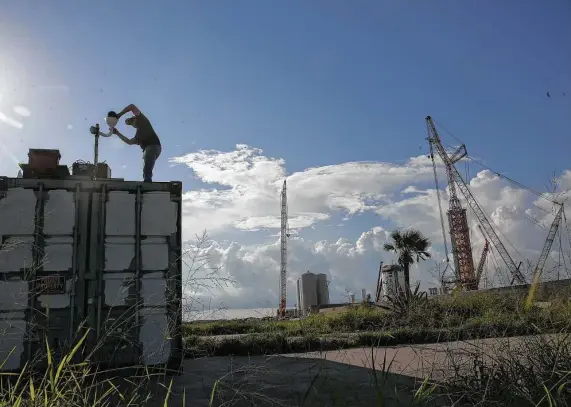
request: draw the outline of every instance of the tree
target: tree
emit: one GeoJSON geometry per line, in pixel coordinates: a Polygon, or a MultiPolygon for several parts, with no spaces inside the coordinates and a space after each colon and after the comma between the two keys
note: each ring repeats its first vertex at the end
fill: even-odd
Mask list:
{"type": "Polygon", "coordinates": [[[431,257],[430,253],[427,251],[431,244],[430,240],[423,235],[420,231],[414,229],[410,229],[403,232],[395,229],[391,234],[392,243],[385,243],[383,247],[386,252],[393,252],[398,255],[398,264],[404,269],[405,289],[406,293],[410,293],[410,265],[421,260],[425,260],[431,257]]]}

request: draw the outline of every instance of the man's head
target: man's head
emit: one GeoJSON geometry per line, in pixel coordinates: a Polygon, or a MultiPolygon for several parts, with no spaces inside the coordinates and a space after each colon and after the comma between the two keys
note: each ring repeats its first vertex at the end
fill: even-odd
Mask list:
{"type": "Polygon", "coordinates": [[[135,116],[133,116],[126,119],[125,122],[126,125],[130,125],[134,127],[135,128],[137,128],[137,117],[135,116]]]}

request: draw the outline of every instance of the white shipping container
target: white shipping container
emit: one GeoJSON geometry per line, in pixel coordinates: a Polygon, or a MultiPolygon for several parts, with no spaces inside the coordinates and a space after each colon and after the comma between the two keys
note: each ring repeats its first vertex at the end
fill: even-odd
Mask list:
{"type": "Polygon", "coordinates": [[[45,337],[56,356],[78,339],[80,325],[90,329],[87,345],[96,351],[92,361],[114,366],[145,364],[178,368],[182,359],[182,335],[181,182],[147,183],[112,180],[93,181],[71,177],[63,180],[11,178],[0,177],[0,326],[7,335],[0,335],[0,360],[7,360],[2,370],[20,370],[27,361],[45,353],[45,337]]]}

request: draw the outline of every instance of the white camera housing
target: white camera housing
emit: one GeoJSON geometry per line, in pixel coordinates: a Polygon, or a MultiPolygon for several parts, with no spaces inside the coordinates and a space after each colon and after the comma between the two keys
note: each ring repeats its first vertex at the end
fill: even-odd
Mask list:
{"type": "Polygon", "coordinates": [[[110,129],[112,129],[116,126],[118,122],[118,118],[114,117],[109,117],[109,116],[105,118],[105,121],[107,125],[108,125],[110,129]]]}

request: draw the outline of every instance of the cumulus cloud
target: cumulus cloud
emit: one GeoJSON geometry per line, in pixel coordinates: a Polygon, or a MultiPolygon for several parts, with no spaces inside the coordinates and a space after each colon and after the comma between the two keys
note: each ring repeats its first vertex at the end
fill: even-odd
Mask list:
{"type": "Polygon", "coordinates": [[[242,230],[253,230],[279,228],[280,193],[283,182],[287,178],[290,228],[302,228],[329,219],[333,212],[340,211],[350,215],[367,211],[373,211],[390,199],[390,194],[400,187],[409,183],[429,180],[432,173],[431,163],[424,159],[414,158],[404,165],[375,162],[351,162],[309,169],[286,176],[285,160],[264,156],[262,150],[239,143],[234,151],[224,152],[213,150],[205,150],[170,159],[172,163],[188,165],[195,177],[204,183],[214,186],[186,192],[184,196],[185,231],[190,232],[206,229],[213,233],[230,227],[242,230]]]}
{"type": "MultiPolygon", "coordinates": [[[[377,271],[379,263],[386,255],[381,252],[382,246],[386,238],[386,232],[379,226],[363,233],[355,242],[344,238],[333,242],[325,240],[313,242],[298,237],[290,239],[288,243],[288,304],[292,307],[295,303],[295,282],[303,272],[310,270],[315,273],[325,273],[328,277],[332,301],[342,301],[346,288],[360,293],[360,288],[366,288],[371,292],[371,276],[375,274],[370,265],[375,265],[377,271]]],[[[235,242],[224,244],[213,241],[201,249],[202,254],[207,256],[209,260],[207,270],[220,269],[220,276],[231,279],[236,285],[216,289],[214,293],[210,290],[200,290],[192,295],[201,297],[200,304],[209,303],[214,296],[214,306],[222,305],[232,308],[258,308],[275,307],[278,302],[278,280],[280,265],[280,244],[278,239],[265,244],[255,245],[242,245],[235,242]]]]}
{"type": "MultiPolygon", "coordinates": [[[[295,304],[295,280],[306,270],[329,275],[331,300],[341,300],[347,288],[359,293],[361,288],[374,291],[380,261],[390,262],[395,260],[393,255],[382,251],[391,230],[412,227],[420,230],[433,241],[432,260],[413,267],[412,277],[421,281],[424,287],[437,284],[437,276],[431,271],[437,264],[443,269],[445,254],[437,195],[433,185],[432,162],[425,156],[411,158],[404,164],[377,162],[350,162],[308,169],[287,175],[285,160],[265,156],[262,150],[239,143],[233,152],[205,150],[171,159],[172,164],[185,164],[204,187],[184,193],[184,237],[189,238],[195,233],[206,229],[214,239],[204,250],[208,255],[210,268],[218,268],[226,276],[231,276],[237,285],[197,294],[235,308],[272,307],[277,305],[280,247],[276,232],[280,228],[279,203],[282,182],[287,178],[290,228],[302,230],[311,227],[325,232],[325,222],[337,213],[343,217],[344,223],[351,222],[356,214],[369,213],[370,224],[364,226],[357,238],[327,238],[318,242],[292,235],[288,244],[288,304],[295,304]],[[254,245],[246,243],[248,232],[266,230],[266,242],[254,245]],[[217,240],[218,235],[228,231],[238,231],[244,235],[244,240],[235,237],[229,242],[217,240]]],[[[516,263],[524,261],[524,268],[535,265],[554,215],[553,204],[507,182],[489,170],[483,170],[468,176],[469,187],[516,263]]],[[[498,251],[493,248],[486,264],[486,274],[492,284],[500,284],[510,280],[498,251]]],[[[469,213],[474,260],[478,262],[484,242],[476,217],[469,213]]],[[[554,245],[545,273],[546,278],[569,253],[569,241],[566,246],[554,245]]],[[[560,190],[571,190],[571,171],[566,171],[556,180],[560,190]]],[[[440,193],[444,212],[448,207],[448,191],[443,189],[440,193]]],[[[445,186],[445,177],[439,164],[441,183],[445,186]]],[[[567,270],[559,268],[559,272],[566,276],[567,270]]],[[[445,229],[449,229],[444,213],[445,229]]],[[[464,208],[466,203],[460,194],[464,208]]]]}
{"type": "Polygon", "coordinates": [[[14,106],[13,109],[14,112],[19,115],[23,117],[29,117],[31,114],[30,110],[27,107],[23,106],[14,106]]]}
{"type": "Polygon", "coordinates": [[[22,129],[23,127],[23,123],[13,118],[8,116],[4,113],[0,112],[0,122],[17,129],[22,129]]]}

